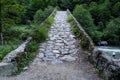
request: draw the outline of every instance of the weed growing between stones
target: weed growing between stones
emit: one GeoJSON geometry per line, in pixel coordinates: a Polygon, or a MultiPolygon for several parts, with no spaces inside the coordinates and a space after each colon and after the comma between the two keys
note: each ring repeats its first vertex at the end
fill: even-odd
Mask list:
{"type": "Polygon", "coordinates": [[[72,16],[68,15],[67,20],[68,22],[72,22],[73,20],[72,16]]]}
{"type": "Polygon", "coordinates": [[[35,31],[33,35],[33,39],[37,42],[40,43],[38,42],[43,42],[45,39],[46,41],[46,39],[48,36],[48,29],[46,25],[44,25],[40,27],[36,30],[35,31]]]}
{"type": "Polygon", "coordinates": [[[49,16],[47,20],[45,22],[48,24],[52,24],[54,20],[54,16],[49,16]]]}

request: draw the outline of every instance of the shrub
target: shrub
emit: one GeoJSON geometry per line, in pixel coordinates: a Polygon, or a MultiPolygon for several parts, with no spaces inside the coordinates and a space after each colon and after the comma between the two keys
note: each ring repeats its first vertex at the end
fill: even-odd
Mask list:
{"type": "Polygon", "coordinates": [[[37,24],[39,24],[44,21],[45,17],[45,16],[44,12],[40,9],[35,13],[34,18],[34,22],[37,24]]]}
{"type": "Polygon", "coordinates": [[[36,52],[36,51],[38,48],[38,43],[36,41],[32,41],[28,43],[26,50],[28,52],[36,52]]]}
{"type": "Polygon", "coordinates": [[[34,21],[36,24],[40,24],[42,22],[51,14],[54,9],[53,7],[49,6],[46,8],[44,9],[46,10],[42,10],[40,9],[35,13],[34,17],[34,21]]]}
{"type": "Polygon", "coordinates": [[[21,56],[16,59],[18,67],[18,71],[17,74],[21,72],[25,66],[29,64],[30,62],[30,60],[31,62],[36,55],[38,53],[36,51],[38,50],[39,46],[37,42],[36,41],[32,41],[30,42],[29,42],[26,48],[26,52],[28,52],[26,54],[22,54],[21,56]]]}
{"type": "Polygon", "coordinates": [[[46,23],[50,25],[53,23],[54,19],[53,15],[52,17],[51,15],[50,18],[49,16],[45,22],[46,23]]]}
{"type": "MultiPolygon", "coordinates": [[[[74,10],[73,13],[73,14],[78,21],[83,27],[87,32],[91,27],[94,28],[96,26],[94,26],[92,17],[88,10],[87,10],[81,5],[77,5],[74,10]]],[[[93,29],[92,28],[92,30],[93,30],[93,29]]]]}
{"type": "Polygon", "coordinates": [[[36,30],[35,31],[33,34],[33,39],[37,41],[37,42],[41,42],[45,40],[46,40],[46,39],[48,36],[48,30],[47,26],[43,25],[41,26],[36,30]]]}
{"type": "Polygon", "coordinates": [[[80,45],[83,49],[88,49],[89,47],[89,41],[83,36],[81,40],[80,45]]]}
{"type": "Polygon", "coordinates": [[[119,17],[120,15],[120,2],[117,2],[113,7],[111,12],[114,17],[119,17]]]}
{"type": "Polygon", "coordinates": [[[47,6],[49,7],[45,8],[44,13],[46,16],[46,18],[51,14],[54,9],[52,6],[47,6]]]}
{"type": "Polygon", "coordinates": [[[110,45],[115,45],[119,46],[120,44],[120,40],[119,42],[120,38],[120,35],[119,37],[120,33],[120,18],[118,18],[111,20],[107,25],[107,26],[104,31],[104,39],[109,42],[110,45]]]}
{"type": "Polygon", "coordinates": [[[73,20],[72,16],[68,15],[67,20],[69,22],[73,21],[73,20]]]}

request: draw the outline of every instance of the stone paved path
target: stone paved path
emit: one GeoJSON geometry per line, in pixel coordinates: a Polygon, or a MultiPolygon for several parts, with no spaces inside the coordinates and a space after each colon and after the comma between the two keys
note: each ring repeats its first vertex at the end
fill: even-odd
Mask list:
{"type": "Polygon", "coordinates": [[[71,27],[69,23],[67,21],[67,15],[66,11],[58,11],[55,17],[55,21],[54,22],[51,26],[51,28],[49,32],[49,36],[48,40],[40,45],[40,47],[39,52],[37,56],[31,64],[30,63],[29,69],[22,73],[16,77],[9,77],[9,79],[3,79],[1,78],[0,80],[99,80],[99,79],[92,65],[88,62],[86,57],[84,54],[84,52],[77,47],[77,41],[75,38],[75,37],[71,31],[70,27],[71,27]]]}
{"type": "Polygon", "coordinates": [[[67,21],[66,18],[67,20],[67,16],[66,12],[58,12],[56,16],[55,15],[55,20],[51,27],[51,30],[49,32],[49,40],[48,38],[47,42],[41,44],[39,51],[39,55],[37,55],[36,61],[33,63],[39,62],[39,60],[50,61],[52,64],[63,63],[63,61],[72,61],[76,60],[76,57],[73,55],[76,54],[78,49],[77,49],[75,45],[76,41],[74,38],[75,37],[72,33],[70,29],[70,25],[67,21]]]}

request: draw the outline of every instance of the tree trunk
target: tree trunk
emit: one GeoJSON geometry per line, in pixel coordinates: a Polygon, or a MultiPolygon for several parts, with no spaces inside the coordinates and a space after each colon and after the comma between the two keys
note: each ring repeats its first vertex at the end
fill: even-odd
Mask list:
{"type": "Polygon", "coordinates": [[[1,32],[0,35],[0,44],[3,45],[3,36],[1,32]]]}
{"type": "Polygon", "coordinates": [[[0,20],[0,45],[3,45],[3,40],[2,29],[1,18],[0,20]]]}

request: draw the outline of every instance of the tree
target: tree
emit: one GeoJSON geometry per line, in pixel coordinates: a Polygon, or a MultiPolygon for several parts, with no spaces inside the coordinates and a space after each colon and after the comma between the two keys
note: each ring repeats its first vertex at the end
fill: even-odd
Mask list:
{"type": "Polygon", "coordinates": [[[40,24],[43,20],[44,22],[45,17],[44,10],[43,12],[40,8],[35,14],[34,17],[34,21],[36,24],[40,24]]]}
{"type": "Polygon", "coordinates": [[[117,17],[119,17],[120,15],[120,2],[117,2],[113,7],[111,11],[112,15],[112,16],[117,17]]]}
{"type": "Polygon", "coordinates": [[[1,15],[0,18],[0,45],[3,45],[3,40],[2,29],[1,19],[1,15]]]}
{"type": "Polygon", "coordinates": [[[120,44],[120,35],[119,37],[120,33],[120,18],[116,18],[111,20],[110,21],[107,25],[107,26],[104,31],[104,39],[108,41],[110,43],[108,44],[115,45],[119,46],[120,44]]]}
{"type": "Polygon", "coordinates": [[[111,16],[111,10],[110,12],[111,8],[111,2],[110,4],[109,0],[105,0],[104,3],[98,4],[94,2],[93,1],[90,5],[90,10],[89,8],[91,15],[92,13],[93,20],[94,18],[94,22],[97,26],[99,23],[100,22],[102,22],[104,26],[105,26],[108,21],[110,20],[111,16]]]}
{"type": "Polygon", "coordinates": [[[62,8],[64,10],[68,9],[73,10],[74,6],[75,6],[75,2],[72,0],[60,0],[62,1],[58,1],[60,8],[62,8]]]}
{"type": "Polygon", "coordinates": [[[80,23],[83,27],[84,29],[90,33],[91,28],[93,31],[95,29],[95,25],[93,24],[93,20],[91,15],[88,10],[87,10],[82,6],[84,5],[77,5],[74,10],[73,13],[73,14],[78,21],[79,23],[80,21],[80,23]]]}

